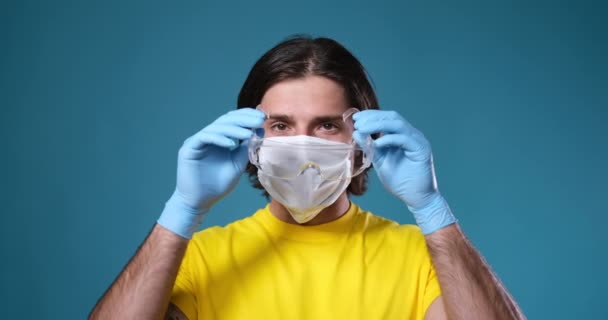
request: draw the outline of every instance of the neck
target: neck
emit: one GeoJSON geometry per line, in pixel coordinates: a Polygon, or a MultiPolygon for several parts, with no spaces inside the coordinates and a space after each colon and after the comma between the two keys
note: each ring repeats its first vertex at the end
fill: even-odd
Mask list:
{"type": "MultiPolygon", "coordinates": [[[[317,225],[327,223],[335,220],[339,218],[348,211],[350,204],[346,192],[344,192],[333,204],[323,209],[316,217],[309,221],[299,225],[308,226],[317,225]]],[[[292,224],[298,224],[284,206],[275,200],[273,198],[270,203],[270,211],[275,217],[284,222],[292,224]]]]}

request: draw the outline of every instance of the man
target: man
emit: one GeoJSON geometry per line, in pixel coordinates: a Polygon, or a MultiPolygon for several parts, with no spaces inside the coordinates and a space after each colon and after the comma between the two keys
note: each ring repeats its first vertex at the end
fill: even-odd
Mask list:
{"type": "Polygon", "coordinates": [[[295,37],[277,45],[260,58],[251,71],[239,95],[238,110],[227,113],[185,141],[179,152],[176,189],[155,226],[136,254],[91,312],[91,319],[247,319],[523,319],[523,314],[484,260],[464,236],[446,202],[437,189],[430,146],[425,137],[396,112],[378,110],[377,99],[361,65],[346,49],[331,39],[295,37]],[[254,185],[272,197],[269,205],[249,217],[224,227],[215,227],[193,234],[208,210],[233,188],[246,169],[254,185]],[[404,203],[414,215],[418,226],[399,225],[363,210],[349,200],[348,194],[362,194],[366,188],[366,169],[370,161],[385,188],[404,203]]]}

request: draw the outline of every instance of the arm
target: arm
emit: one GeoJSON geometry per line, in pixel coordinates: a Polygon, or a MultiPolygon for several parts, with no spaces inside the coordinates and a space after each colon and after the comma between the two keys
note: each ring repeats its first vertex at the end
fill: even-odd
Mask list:
{"type": "Polygon", "coordinates": [[[426,319],[452,319],[523,319],[523,315],[498,279],[492,272],[485,261],[461,232],[447,203],[438,190],[430,144],[422,133],[394,111],[366,110],[354,114],[355,126],[353,137],[360,145],[364,145],[367,135],[382,134],[374,143],[373,166],[380,180],[386,189],[405,203],[413,215],[425,238],[442,290],[442,296],[432,303],[427,311],[426,319]]]}
{"type": "MultiPolygon", "coordinates": [[[[185,141],[178,154],[177,177],[176,189],[166,205],[153,230],[123,271],[93,309],[89,319],[160,319],[167,311],[170,295],[189,240],[202,221],[204,215],[213,205],[234,188],[247,163],[247,141],[252,135],[252,128],[260,127],[264,120],[264,113],[248,107],[227,113],[185,141]]],[[[170,319],[183,319],[187,318],[173,305],[166,316],[170,319]]]]}
{"type": "Polygon", "coordinates": [[[156,224],[137,252],[112,285],[101,298],[90,314],[89,319],[161,319],[167,311],[171,291],[182,259],[188,243],[188,239],[183,238],[156,224]]]}
{"type": "Polygon", "coordinates": [[[513,299],[481,255],[473,246],[462,232],[457,224],[453,224],[426,236],[426,241],[442,290],[442,301],[449,319],[525,319],[525,317],[513,299]]]}

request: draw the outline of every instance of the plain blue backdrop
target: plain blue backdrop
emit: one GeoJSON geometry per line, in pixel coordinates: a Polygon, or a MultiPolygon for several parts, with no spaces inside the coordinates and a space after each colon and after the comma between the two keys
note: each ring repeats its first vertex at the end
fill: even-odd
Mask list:
{"type": "MultiPolygon", "coordinates": [[[[606,187],[608,154],[607,141],[607,13],[601,1],[465,1],[333,2],[314,0],[305,2],[113,1],[2,1],[0,9],[1,203],[1,277],[0,300],[3,319],[83,319],[150,230],[174,188],[176,153],[183,140],[235,106],[237,94],[251,66],[265,51],[294,32],[333,37],[350,49],[369,70],[383,109],[396,109],[427,135],[433,145],[440,188],[464,228],[531,319],[608,319],[606,305],[607,235],[606,187]]],[[[243,179],[234,192],[214,207],[202,226],[222,225],[246,216],[265,204],[265,199],[243,179]]],[[[354,200],[367,209],[405,224],[414,221],[403,205],[386,193],[373,173],[369,193],[354,200]]]]}

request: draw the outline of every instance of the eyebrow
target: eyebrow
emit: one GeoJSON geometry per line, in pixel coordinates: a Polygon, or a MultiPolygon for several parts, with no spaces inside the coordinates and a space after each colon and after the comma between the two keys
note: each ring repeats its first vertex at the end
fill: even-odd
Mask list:
{"type": "MultiPolygon", "coordinates": [[[[326,122],[337,121],[343,121],[343,119],[342,115],[323,115],[325,116],[320,116],[313,118],[311,122],[316,123],[326,122]]],[[[273,114],[268,116],[268,120],[269,119],[291,123],[293,123],[295,119],[291,116],[283,114],[273,114]]]]}

